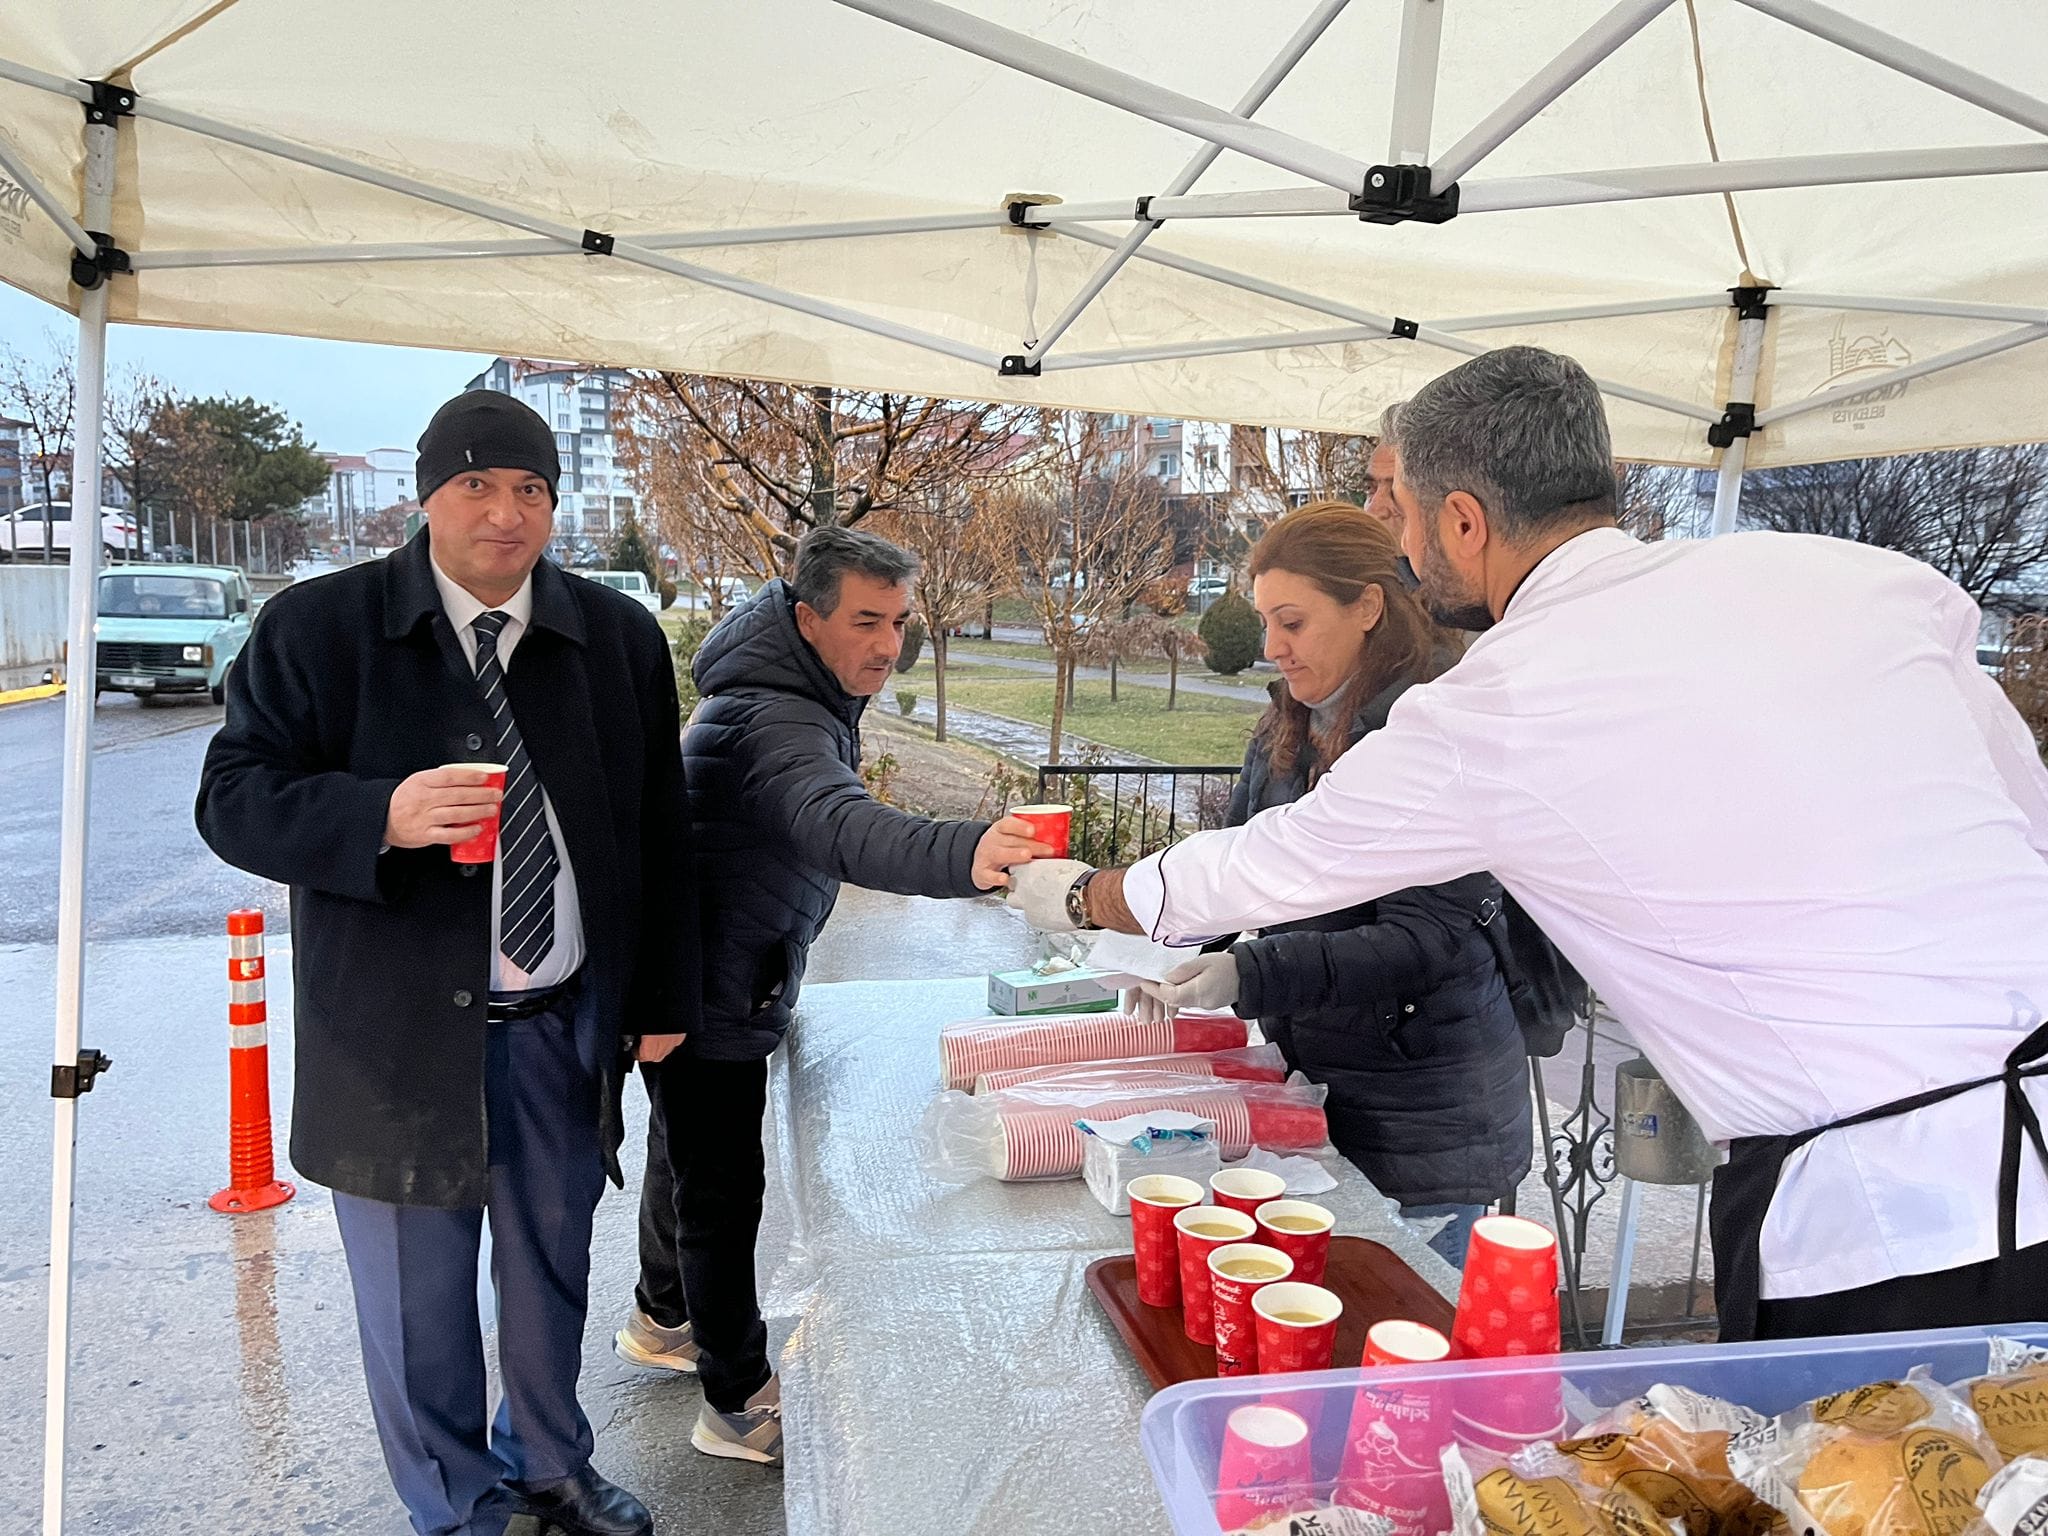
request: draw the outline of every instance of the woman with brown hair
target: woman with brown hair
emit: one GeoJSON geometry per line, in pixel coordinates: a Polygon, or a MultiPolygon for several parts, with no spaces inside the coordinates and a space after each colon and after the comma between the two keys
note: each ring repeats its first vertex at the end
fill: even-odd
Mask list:
{"type": "MultiPolygon", "coordinates": [[[[1403,890],[1357,907],[1269,929],[1177,969],[1166,992],[1181,1006],[1226,1006],[1258,1021],[1292,1067],[1329,1086],[1330,1133],[1336,1146],[1412,1219],[1451,1218],[1432,1246],[1460,1266],[1472,1220],[1518,1185],[1531,1160],[1531,1114],[1524,1046],[1494,951],[1480,925],[1496,911],[1501,893],[1490,875],[1476,874],[1435,886],[1403,890]]],[[[1456,658],[1456,642],[1433,624],[1400,575],[1398,543],[1382,522],[1350,503],[1323,500],[1274,522],[1252,551],[1253,597],[1266,627],[1265,652],[1282,673],[1249,747],[1228,814],[1229,826],[1299,798],[1347,748],[1384,723],[1403,691],[1444,671],[1456,658]]]]}

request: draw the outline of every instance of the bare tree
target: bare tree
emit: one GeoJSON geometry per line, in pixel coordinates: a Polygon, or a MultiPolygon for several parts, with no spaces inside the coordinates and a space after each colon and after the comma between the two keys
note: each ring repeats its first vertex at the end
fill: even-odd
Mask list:
{"type": "MultiPolygon", "coordinates": [[[[153,374],[131,367],[107,397],[104,448],[105,462],[110,473],[124,487],[135,510],[136,554],[139,558],[143,526],[155,527],[154,513],[166,503],[166,486],[162,483],[166,457],[159,429],[159,413],[173,398],[171,390],[153,374]]],[[[175,544],[175,526],[159,548],[175,544]]]]}
{"type": "Polygon", "coordinates": [[[2009,635],[1999,670],[1999,680],[2009,699],[2030,728],[2044,757],[2048,757],[2048,615],[2034,615],[2016,620],[2009,635]]]}
{"type": "Polygon", "coordinates": [[[1127,655],[1162,658],[1169,664],[1169,687],[1166,708],[1170,711],[1176,708],[1179,672],[1184,661],[1198,660],[1206,654],[1206,645],[1195,631],[1180,624],[1176,616],[1156,613],[1141,615],[1127,622],[1124,627],[1127,637],[1127,655]]]}
{"type": "Polygon", "coordinates": [[[1847,538],[1909,554],[1939,568],[1980,603],[1995,603],[1998,595],[2048,565],[2048,445],[2030,444],[1790,467],[1753,474],[1745,485],[1743,515],[1750,526],[1847,538]]]}
{"type": "Polygon", "coordinates": [[[192,530],[194,559],[199,559],[198,541],[201,518],[205,519],[217,557],[220,522],[231,509],[231,471],[226,446],[212,424],[187,401],[166,400],[155,413],[154,473],[160,494],[186,510],[192,530]]]}
{"type": "MultiPolygon", "coordinates": [[[[68,473],[74,448],[75,376],[73,354],[46,333],[44,356],[34,360],[10,346],[0,348],[0,410],[22,422],[24,445],[30,450],[23,471],[34,474],[46,510],[58,502],[54,484],[59,473],[68,473]]],[[[43,520],[44,562],[54,559],[54,520],[47,514],[43,520]]]]}
{"type": "Polygon", "coordinates": [[[1025,414],[1015,407],[814,386],[793,386],[665,372],[637,376],[627,392],[629,411],[621,456],[631,470],[664,484],[679,516],[691,519],[733,564],[763,579],[783,572],[801,534],[818,525],[855,525],[873,514],[928,503],[1013,462],[1022,450],[1016,429],[1025,414]]]}
{"type": "Polygon", "coordinates": [[[990,499],[992,531],[1014,563],[1006,572],[1013,590],[1032,604],[1056,665],[1048,758],[1058,762],[1076,668],[1092,630],[1125,620],[1141,594],[1171,571],[1174,555],[1159,485],[1137,466],[1111,458],[1102,417],[1043,410],[1031,434],[1041,446],[1029,470],[998,489],[990,499]]]}
{"type": "Polygon", "coordinates": [[[1689,534],[1694,528],[1696,505],[1694,471],[1668,466],[1626,462],[1616,464],[1616,511],[1621,528],[1646,542],[1689,534]]]}
{"type": "MultiPolygon", "coordinates": [[[[876,530],[918,556],[923,566],[917,583],[917,602],[932,646],[935,675],[936,740],[947,740],[947,674],[951,630],[964,627],[983,608],[1000,575],[1001,560],[993,526],[995,520],[978,508],[967,490],[948,495],[935,486],[920,496],[907,499],[875,519],[876,530]]],[[[985,497],[992,481],[974,490],[985,497]]]]}

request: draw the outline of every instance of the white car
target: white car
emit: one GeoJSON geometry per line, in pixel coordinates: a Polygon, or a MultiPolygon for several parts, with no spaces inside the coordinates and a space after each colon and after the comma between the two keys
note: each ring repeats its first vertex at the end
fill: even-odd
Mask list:
{"type": "MultiPolygon", "coordinates": [[[[44,557],[46,524],[49,529],[51,555],[68,561],[72,546],[71,505],[66,501],[49,506],[38,502],[0,515],[0,561],[20,559],[41,561],[44,557]]],[[[129,515],[118,511],[102,511],[102,538],[104,560],[112,561],[135,549],[137,526],[129,515]]]]}
{"type": "Polygon", "coordinates": [[[659,594],[653,588],[643,571],[584,570],[574,573],[584,578],[624,593],[638,601],[648,612],[657,614],[662,610],[659,594]]]}

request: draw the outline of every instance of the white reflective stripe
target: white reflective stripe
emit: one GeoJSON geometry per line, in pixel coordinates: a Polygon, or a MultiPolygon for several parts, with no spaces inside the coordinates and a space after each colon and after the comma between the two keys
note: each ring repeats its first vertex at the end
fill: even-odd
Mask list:
{"type": "Polygon", "coordinates": [[[262,958],[264,951],[264,937],[261,933],[245,935],[229,935],[230,959],[254,958],[262,958]]]}
{"type": "Polygon", "coordinates": [[[248,1049],[267,1045],[267,1023],[230,1026],[230,1041],[231,1049],[248,1049]]]}
{"type": "Polygon", "coordinates": [[[230,1003],[234,1005],[256,1004],[265,1002],[265,984],[262,979],[248,981],[230,981],[230,1003]]]}

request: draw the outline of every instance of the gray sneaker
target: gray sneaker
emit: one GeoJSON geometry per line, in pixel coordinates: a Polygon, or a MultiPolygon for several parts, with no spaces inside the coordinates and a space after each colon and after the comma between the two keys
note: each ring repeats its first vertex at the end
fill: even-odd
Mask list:
{"type": "Polygon", "coordinates": [[[769,1382],[748,1401],[741,1411],[727,1415],[704,1403],[691,1436],[692,1445],[705,1455],[746,1460],[778,1467],[782,1462],[782,1436],[779,1379],[771,1376],[769,1382]]]}
{"type": "Polygon", "coordinates": [[[615,1333],[614,1350],[620,1359],[634,1365],[689,1374],[698,1373],[701,1349],[695,1342],[691,1325],[687,1323],[678,1328],[665,1327],[656,1323],[636,1307],[626,1325],[615,1333]]]}

